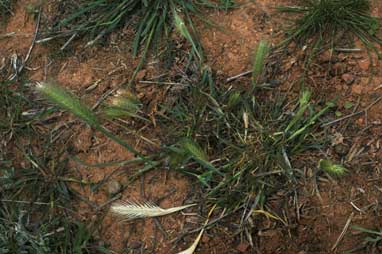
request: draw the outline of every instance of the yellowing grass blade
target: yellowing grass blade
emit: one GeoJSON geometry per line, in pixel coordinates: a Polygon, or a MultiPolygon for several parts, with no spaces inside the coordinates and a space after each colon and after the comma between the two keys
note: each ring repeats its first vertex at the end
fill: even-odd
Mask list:
{"type": "Polygon", "coordinates": [[[274,215],[266,211],[262,210],[255,210],[254,209],[253,214],[261,214],[265,215],[268,219],[272,219],[280,221],[284,223],[285,225],[286,223],[286,222],[278,216],[276,215],[274,215]]]}

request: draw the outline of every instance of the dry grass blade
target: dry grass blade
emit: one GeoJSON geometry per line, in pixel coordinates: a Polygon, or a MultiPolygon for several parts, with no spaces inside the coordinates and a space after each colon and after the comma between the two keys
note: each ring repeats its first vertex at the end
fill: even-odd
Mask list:
{"type": "Polygon", "coordinates": [[[179,254],[193,254],[204,232],[206,225],[207,225],[212,214],[212,213],[216,207],[216,205],[214,205],[211,209],[208,214],[208,216],[204,224],[204,226],[191,246],[187,249],[178,253],[179,254]]]}
{"type": "Polygon", "coordinates": [[[204,232],[204,227],[200,232],[195,240],[191,246],[187,249],[178,253],[179,254],[193,254],[202,236],[204,232]]]}
{"type": "Polygon", "coordinates": [[[120,216],[128,220],[131,219],[142,218],[155,217],[162,216],[177,212],[187,208],[196,205],[192,204],[176,207],[165,209],[151,203],[145,202],[143,203],[128,201],[126,202],[116,203],[111,206],[111,210],[113,214],[120,216]]]}

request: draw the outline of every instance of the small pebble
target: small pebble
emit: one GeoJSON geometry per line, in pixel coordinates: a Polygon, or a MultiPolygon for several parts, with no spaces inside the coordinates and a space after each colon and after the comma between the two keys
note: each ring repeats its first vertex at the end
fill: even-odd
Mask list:
{"type": "Polygon", "coordinates": [[[247,249],[249,248],[249,244],[247,243],[241,243],[236,247],[236,251],[237,250],[242,253],[246,253],[247,249]]]}
{"type": "Polygon", "coordinates": [[[347,145],[343,144],[338,144],[334,146],[335,151],[338,155],[343,156],[344,156],[348,154],[350,149],[349,148],[347,145]]]}
{"type": "Polygon", "coordinates": [[[120,183],[116,180],[111,180],[108,184],[108,194],[111,196],[113,196],[117,194],[121,191],[122,187],[120,183]]]}
{"type": "Polygon", "coordinates": [[[355,80],[355,76],[349,73],[346,73],[342,75],[342,79],[347,85],[351,85],[355,80]]]}
{"type": "Polygon", "coordinates": [[[370,61],[367,59],[363,60],[362,60],[358,62],[359,67],[363,70],[365,71],[369,70],[370,65],[370,61]]]}

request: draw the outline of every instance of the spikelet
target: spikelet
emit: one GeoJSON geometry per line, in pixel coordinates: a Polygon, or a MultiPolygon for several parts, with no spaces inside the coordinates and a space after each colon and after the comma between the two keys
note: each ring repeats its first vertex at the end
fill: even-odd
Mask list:
{"type": "Polygon", "coordinates": [[[141,102],[139,101],[138,97],[131,92],[125,89],[120,89],[115,96],[113,96],[105,106],[103,112],[106,116],[113,119],[116,118],[133,117],[148,121],[148,120],[138,115],[138,112],[141,106],[141,102]]]}
{"type": "Polygon", "coordinates": [[[337,164],[334,164],[332,161],[324,159],[321,159],[319,162],[319,168],[323,170],[333,176],[340,176],[344,175],[347,171],[347,169],[341,165],[337,164]]]}
{"type": "Polygon", "coordinates": [[[183,148],[188,154],[192,156],[194,160],[195,160],[202,165],[210,170],[215,172],[223,176],[224,174],[221,172],[216,168],[209,162],[207,154],[204,151],[199,145],[199,144],[194,141],[190,139],[184,139],[181,144],[183,148]]]}
{"type": "Polygon", "coordinates": [[[78,98],[63,88],[58,86],[51,83],[37,83],[36,90],[46,97],[54,103],[78,117],[84,121],[89,125],[102,133],[115,142],[124,147],[129,151],[133,153],[144,161],[152,163],[151,162],[126,142],[118,137],[102,126],[97,117],[89,108],[80,102],[79,98],[78,98]]]}
{"type": "Polygon", "coordinates": [[[88,124],[93,127],[98,127],[100,124],[94,113],[86,106],[81,103],[79,99],[69,92],[62,88],[56,85],[49,83],[37,83],[36,89],[50,100],[58,105],[64,109],[70,112],[80,118],[88,124]]]}
{"type": "Polygon", "coordinates": [[[184,149],[191,155],[192,155],[194,159],[205,162],[208,162],[208,157],[207,155],[199,145],[199,144],[190,139],[184,139],[182,144],[184,149]]]}
{"type": "Polygon", "coordinates": [[[142,218],[155,217],[162,216],[177,212],[184,209],[196,205],[192,204],[176,207],[165,209],[151,203],[147,202],[140,203],[138,202],[126,201],[128,202],[124,202],[116,203],[111,206],[111,212],[116,215],[120,216],[123,218],[128,220],[133,219],[142,218]]]}

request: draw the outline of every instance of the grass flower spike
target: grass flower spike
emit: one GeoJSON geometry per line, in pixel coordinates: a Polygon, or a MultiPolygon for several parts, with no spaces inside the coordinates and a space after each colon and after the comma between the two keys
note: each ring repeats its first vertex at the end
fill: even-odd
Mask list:
{"type": "Polygon", "coordinates": [[[148,202],[141,203],[129,201],[128,202],[124,202],[113,204],[111,207],[111,212],[116,215],[120,216],[128,220],[131,219],[142,218],[155,217],[162,216],[177,212],[187,208],[196,205],[192,204],[176,207],[165,209],[148,202]]]}
{"type": "Polygon", "coordinates": [[[54,103],[59,105],[64,109],[72,113],[93,127],[100,126],[100,124],[93,112],[87,107],[80,102],[80,100],[62,88],[58,86],[48,83],[37,83],[36,89],[44,95],[50,100],[54,103]]]}
{"type": "Polygon", "coordinates": [[[324,159],[321,159],[319,162],[319,168],[323,170],[331,175],[336,176],[340,176],[344,175],[347,171],[347,169],[341,165],[335,164],[332,161],[324,159]]]}
{"type": "Polygon", "coordinates": [[[75,115],[81,119],[89,125],[102,133],[110,139],[122,146],[137,156],[141,159],[146,162],[151,162],[133,147],[101,125],[96,115],[86,106],[81,103],[79,99],[67,91],[65,89],[55,85],[47,83],[38,83],[36,87],[37,90],[54,103],[75,115]]]}

